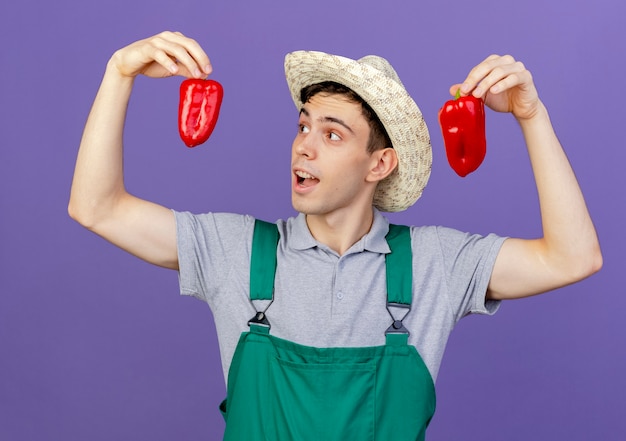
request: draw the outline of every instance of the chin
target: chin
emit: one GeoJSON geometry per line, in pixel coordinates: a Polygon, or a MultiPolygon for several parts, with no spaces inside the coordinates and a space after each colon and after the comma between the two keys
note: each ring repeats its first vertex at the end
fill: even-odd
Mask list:
{"type": "Polygon", "coordinates": [[[292,199],[292,206],[297,212],[302,213],[306,215],[312,215],[319,214],[321,210],[317,207],[313,206],[313,204],[305,202],[294,196],[292,199]]]}
{"type": "Polygon", "coordinates": [[[294,210],[300,213],[307,214],[311,214],[311,211],[309,207],[305,204],[297,202],[292,200],[292,206],[294,210]]]}

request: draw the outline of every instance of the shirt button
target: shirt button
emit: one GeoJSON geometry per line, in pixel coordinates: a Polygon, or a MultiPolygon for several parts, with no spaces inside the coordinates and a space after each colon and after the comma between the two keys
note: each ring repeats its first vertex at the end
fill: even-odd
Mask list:
{"type": "Polygon", "coordinates": [[[344,296],[343,292],[338,292],[336,295],[337,299],[341,300],[345,297],[344,296]]]}

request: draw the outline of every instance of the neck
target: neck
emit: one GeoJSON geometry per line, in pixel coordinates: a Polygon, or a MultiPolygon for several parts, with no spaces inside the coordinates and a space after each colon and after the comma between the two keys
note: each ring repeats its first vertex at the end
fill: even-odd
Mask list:
{"type": "Polygon", "coordinates": [[[316,240],[326,245],[340,255],[342,255],[365,235],[370,231],[373,222],[374,212],[371,204],[359,213],[352,212],[348,217],[346,214],[335,213],[328,215],[306,215],[307,225],[311,233],[316,240]]]}

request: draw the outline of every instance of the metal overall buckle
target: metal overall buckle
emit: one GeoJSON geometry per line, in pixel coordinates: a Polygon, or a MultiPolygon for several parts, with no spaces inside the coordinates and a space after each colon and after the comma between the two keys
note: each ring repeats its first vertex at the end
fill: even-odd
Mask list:
{"type": "Polygon", "coordinates": [[[390,334],[411,334],[406,328],[403,323],[404,318],[409,314],[410,310],[410,305],[399,303],[387,302],[387,310],[393,321],[392,325],[385,331],[385,335],[390,334]],[[404,313],[402,314],[401,318],[397,319],[392,312],[392,308],[396,308],[405,309],[404,313]]]}
{"type": "Polygon", "coordinates": [[[263,310],[258,310],[252,300],[251,302],[257,311],[253,317],[248,321],[248,326],[252,325],[256,325],[268,328],[268,331],[271,327],[271,326],[267,317],[266,312],[269,307],[273,301],[272,299],[266,306],[263,310]]]}

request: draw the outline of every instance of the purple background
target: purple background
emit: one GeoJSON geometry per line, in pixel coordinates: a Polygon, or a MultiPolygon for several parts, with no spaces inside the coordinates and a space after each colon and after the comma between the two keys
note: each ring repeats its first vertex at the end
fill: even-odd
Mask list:
{"type": "Polygon", "coordinates": [[[488,157],[479,171],[462,180],[447,166],[436,118],[437,110],[448,97],[447,88],[490,53],[509,53],[526,62],[576,171],[602,240],[605,262],[602,272],[581,283],[543,296],[507,303],[494,318],[472,317],[463,320],[451,337],[438,382],[438,411],[429,430],[429,440],[624,440],[626,381],[624,257],[625,196],[624,97],[626,38],[622,24],[626,8],[621,0],[517,1],[488,0],[263,2],[259,1],[40,1],[4,1],[1,7],[0,161],[0,440],[218,440],[224,425],[216,408],[225,393],[209,308],[193,299],[179,297],[176,273],[151,266],[128,255],[70,221],[66,209],[74,163],[83,126],[109,56],[119,47],[166,29],[179,30],[197,39],[207,50],[226,93],[219,124],[208,144],[188,150],[178,138],[176,123],[178,78],[163,80],[138,79],[130,105],[126,135],[127,187],[135,194],[179,210],[244,212],[269,220],[293,215],[289,194],[289,151],[297,117],[284,80],[282,62],[285,52],[298,49],[322,50],[353,57],[374,53],[388,57],[421,108],[430,127],[434,153],[433,175],[422,199],[407,212],[391,216],[391,221],[418,224],[442,224],[473,232],[529,237],[540,234],[537,199],[522,138],[512,117],[488,112],[488,157]]]}

